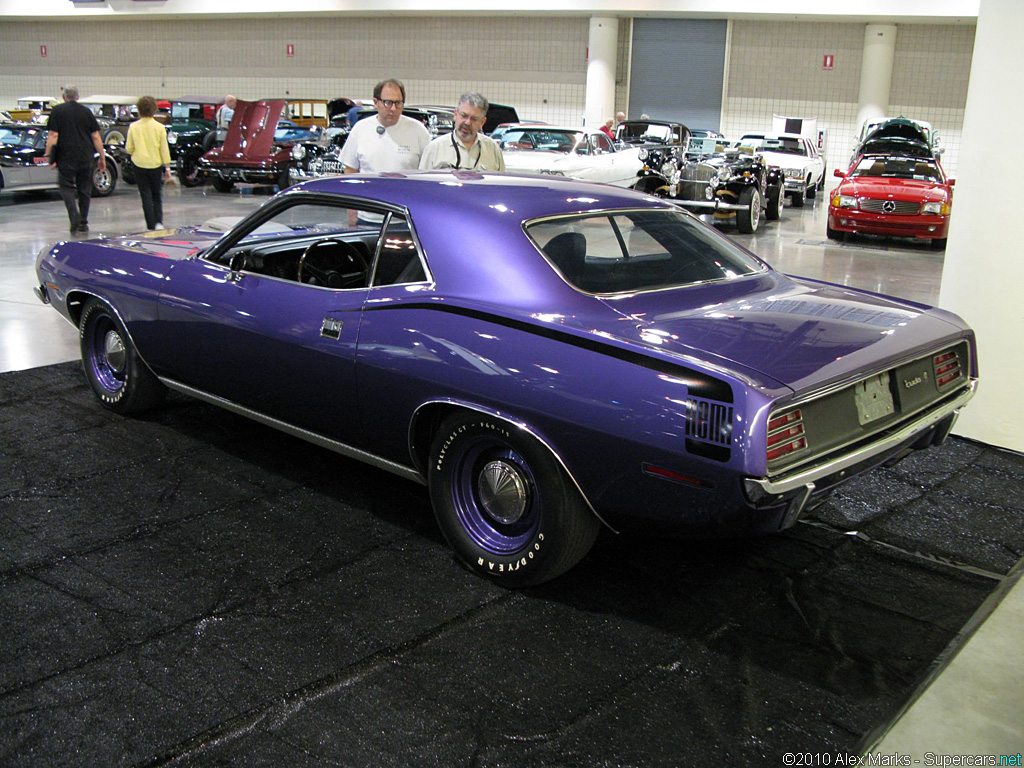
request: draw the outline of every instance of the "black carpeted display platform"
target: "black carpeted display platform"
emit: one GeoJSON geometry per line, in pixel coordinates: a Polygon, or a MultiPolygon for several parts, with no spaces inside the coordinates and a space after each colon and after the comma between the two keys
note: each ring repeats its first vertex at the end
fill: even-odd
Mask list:
{"type": "Polygon", "coordinates": [[[776,537],[708,543],[603,535],[589,558],[564,577],[540,588],[510,593],[472,576],[454,562],[435,527],[425,489],[197,402],[176,397],[146,418],[118,418],[97,405],[76,364],[0,375],[0,766],[218,765],[317,766],[588,766],[777,765],[786,751],[850,751],[899,709],[1024,549],[1024,457],[960,440],[854,482],[816,512],[815,520],[776,537]]]}

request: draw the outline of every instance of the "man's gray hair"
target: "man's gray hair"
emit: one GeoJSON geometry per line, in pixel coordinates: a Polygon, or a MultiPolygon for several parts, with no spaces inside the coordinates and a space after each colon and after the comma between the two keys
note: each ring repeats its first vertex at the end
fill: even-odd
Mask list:
{"type": "Polygon", "coordinates": [[[462,94],[459,98],[456,108],[464,103],[479,110],[485,116],[489,108],[489,103],[487,99],[479,93],[473,92],[468,92],[462,94]]]}
{"type": "Polygon", "coordinates": [[[73,85],[66,85],[62,87],[62,95],[65,100],[76,101],[78,100],[80,95],[77,86],[73,85]]]}

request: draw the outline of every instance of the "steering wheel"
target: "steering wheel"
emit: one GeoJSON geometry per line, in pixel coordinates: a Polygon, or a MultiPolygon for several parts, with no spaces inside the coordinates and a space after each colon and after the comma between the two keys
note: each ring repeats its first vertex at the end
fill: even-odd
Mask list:
{"type": "Polygon", "coordinates": [[[305,250],[299,260],[297,279],[300,283],[339,289],[364,286],[369,269],[365,257],[352,245],[340,240],[329,238],[311,243],[305,250]]]}

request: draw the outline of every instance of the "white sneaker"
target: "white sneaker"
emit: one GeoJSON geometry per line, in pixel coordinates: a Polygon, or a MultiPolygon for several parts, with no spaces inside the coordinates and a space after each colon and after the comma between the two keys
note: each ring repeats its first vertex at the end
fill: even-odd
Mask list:
{"type": "Polygon", "coordinates": [[[163,224],[158,222],[155,226],[153,230],[161,230],[165,228],[163,224]]]}

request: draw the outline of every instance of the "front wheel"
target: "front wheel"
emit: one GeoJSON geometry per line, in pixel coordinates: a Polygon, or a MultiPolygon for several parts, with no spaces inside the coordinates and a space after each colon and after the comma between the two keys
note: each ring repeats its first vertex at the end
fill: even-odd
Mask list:
{"type": "Polygon", "coordinates": [[[233,181],[223,179],[217,176],[212,176],[211,178],[214,189],[218,192],[226,193],[231,191],[235,185],[233,181]]]}
{"type": "Polygon", "coordinates": [[[759,190],[752,186],[744,189],[741,193],[738,201],[740,205],[744,206],[744,210],[738,210],[736,214],[736,220],[739,233],[750,234],[755,232],[760,221],[761,209],[761,196],[759,190]]]}
{"type": "Polygon", "coordinates": [[[125,414],[141,411],[157,405],[165,396],[167,391],[138,355],[127,333],[114,313],[107,305],[96,299],[91,299],[83,310],[79,325],[81,354],[85,375],[96,396],[105,407],[115,412],[125,414]]]}
{"type": "Polygon", "coordinates": [[[807,179],[806,198],[809,199],[815,199],[817,191],[817,186],[813,183],[812,176],[809,175],[807,179]]]}
{"type": "Polygon", "coordinates": [[[930,240],[930,246],[932,250],[945,250],[947,243],[947,238],[938,238],[930,240]]]}
{"type": "Polygon", "coordinates": [[[198,164],[198,160],[202,153],[194,150],[187,150],[181,152],[177,158],[176,169],[179,180],[182,186],[189,187],[199,186],[203,180],[203,176],[198,164]]]}
{"type": "Polygon", "coordinates": [[[766,195],[767,199],[766,218],[774,221],[781,218],[784,206],[785,196],[783,188],[779,185],[768,189],[766,195]]]}
{"type": "Polygon", "coordinates": [[[509,587],[525,587],[551,580],[573,567],[588,553],[601,525],[550,450],[516,426],[481,414],[459,413],[446,419],[432,442],[428,480],[432,504],[441,531],[459,559],[474,572],[509,587]]]}

